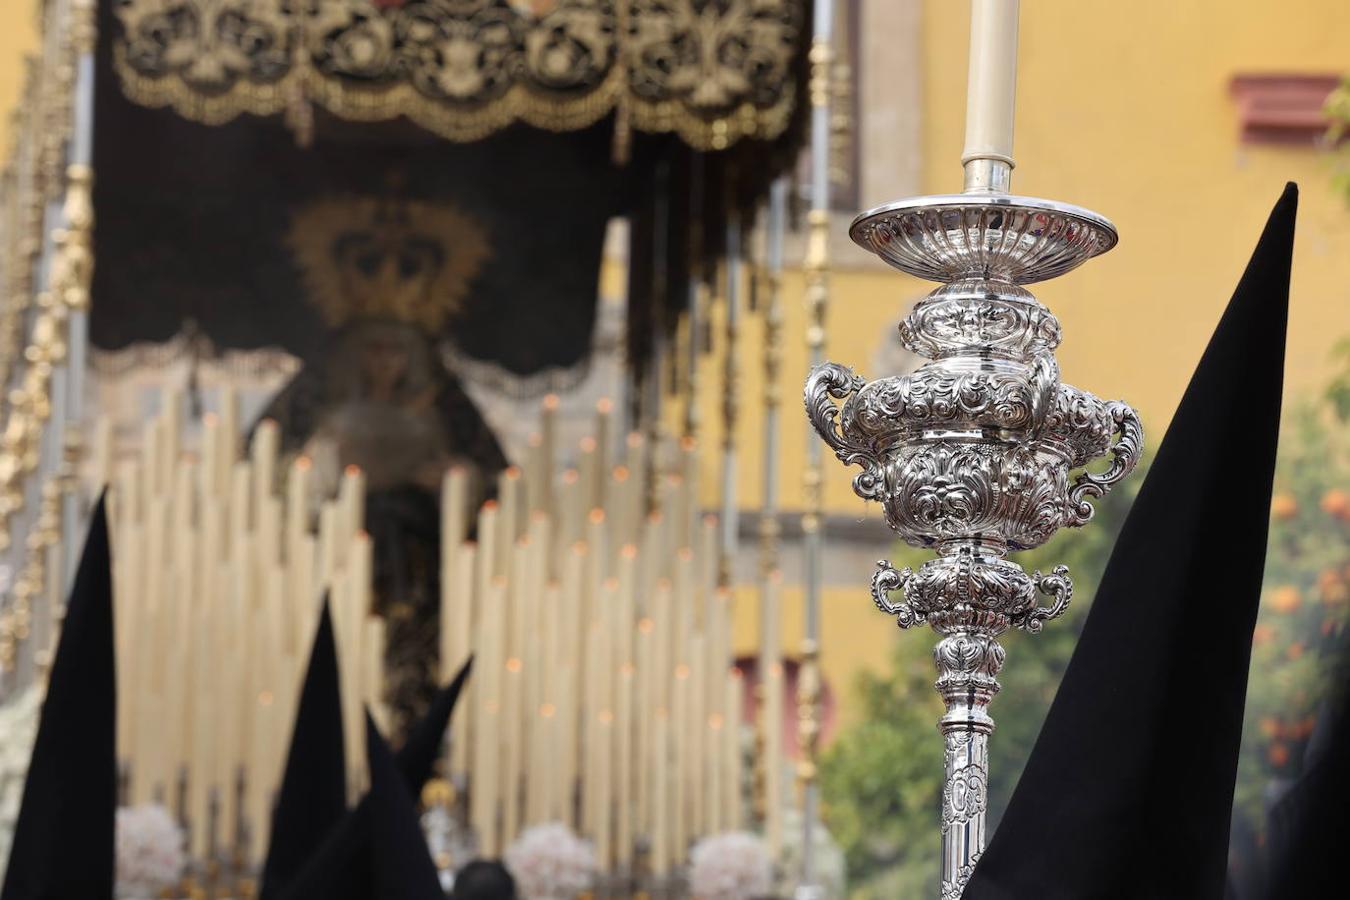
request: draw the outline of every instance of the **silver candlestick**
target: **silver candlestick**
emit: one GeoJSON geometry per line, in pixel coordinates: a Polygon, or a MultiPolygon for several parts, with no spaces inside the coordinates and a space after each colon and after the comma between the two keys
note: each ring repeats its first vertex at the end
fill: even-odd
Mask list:
{"type": "Polygon", "coordinates": [[[1043,544],[1060,528],[1084,526],[1093,516],[1092,500],[1101,497],[1135,468],[1144,436],[1136,411],[1123,402],[1105,401],[1061,381],[1054,353],[1061,336],[1059,320],[1024,287],[1064,274],[1116,245],[1118,232],[1106,218],[1075,206],[1007,194],[1011,170],[1011,71],[990,77],[990,60],[1012,67],[1016,42],[1016,0],[975,0],[971,110],[965,159],[967,193],[906,199],[862,214],[850,226],[851,239],[903,272],[942,283],[903,320],[899,333],[906,348],[930,360],[912,374],[869,382],[833,362],[814,367],[805,385],[808,419],[842,462],[862,467],[852,484],[860,498],[881,502],[887,523],[905,542],[937,553],[916,571],[879,562],[870,589],[876,606],[906,628],[927,624],[940,636],[934,654],[945,712],[939,724],[946,744],[942,816],[942,900],[959,898],[985,845],[989,737],[995,726],[988,709],[1006,653],[997,639],[1012,627],[1035,633],[1067,609],[1073,590],[1066,566],[1029,575],[1006,555],[1043,544]],[[990,90],[1006,98],[1006,111],[987,103],[990,90]],[[1109,455],[1105,471],[1089,472],[1083,467],[1109,455]],[[1007,122],[989,129],[990,107],[1007,122]],[[977,100],[985,104],[984,119],[975,124],[977,100]],[[987,96],[974,95],[981,79],[987,96]]]}

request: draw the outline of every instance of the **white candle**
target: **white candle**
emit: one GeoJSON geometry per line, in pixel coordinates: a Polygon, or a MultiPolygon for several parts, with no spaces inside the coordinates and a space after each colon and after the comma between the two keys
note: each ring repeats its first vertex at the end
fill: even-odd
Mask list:
{"type": "Polygon", "coordinates": [[[691,746],[686,756],[685,783],[693,788],[689,791],[690,808],[689,835],[707,834],[707,815],[706,794],[700,789],[707,773],[707,759],[702,738],[706,731],[706,690],[707,674],[698,661],[702,658],[704,638],[703,634],[694,634],[689,641],[689,654],[688,703],[683,727],[687,730],[691,746]]]}
{"type": "MultiPolygon", "coordinates": [[[[366,476],[360,467],[355,465],[347,465],[344,470],[338,493],[338,516],[337,547],[345,546],[358,531],[364,529],[364,515],[366,484],[366,476]]],[[[338,565],[342,565],[342,560],[338,560],[338,565]]]]}
{"type": "Polygon", "coordinates": [[[556,500],[558,541],[560,546],[569,545],[583,537],[583,503],[581,477],[577,469],[571,468],[561,473],[558,494],[556,500]]]}
{"type": "MultiPolygon", "coordinates": [[[[469,657],[473,628],[475,559],[477,551],[476,544],[463,544],[456,558],[457,564],[452,572],[442,574],[443,581],[452,581],[449,608],[442,606],[442,681],[449,681],[469,657]]],[[[450,729],[452,753],[451,771],[455,776],[467,773],[469,759],[468,712],[472,707],[468,695],[456,705],[450,729]]],[[[472,692],[472,678],[466,687],[472,692]]]]}
{"type": "Polygon", "coordinates": [[[1019,0],[972,0],[972,11],[966,137],[962,158],[963,165],[979,158],[1013,165],[1013,126],[1016,86],[1019,0]]]}
{"type": "Polygon", "coordinates": [[[672,688],[672,705],[670,711],[670,726],[672,730],[673,757],[670,775],[673,791],[670,798],[669,819],[671,823],[671,849],[673,860],[682,860],[690,835],[689,822],[690,799],[686,793],[674,787],[683,784],[693,784],[688,779],[691,736],[687,723],[690,692],[690,671],[688,666],[681,663],[675,667],[672,688]]]}
{"type": "Polygon", "coordinates": [[[523,660],[512,655],[505,662],[503,676],[504,680],[502,694],[503,755],[501,795],[502,803],[502,842],[508,845],[518,836],[520,825],[521,774],[524,768],[524,717],[527,713],[523,707],[524,691],[523,660]]]}
{"type": "Polygon", "coordinates": [[[552,514],[556,511],[552,494],[552,486],[556,463],[557,443],[557,411],[560,404],[557,394],[548,394],[543,400],[541,406],[540,429],[541,442],[539,456],[543,472],[545,488],[543,511],[552,514]]]}
{"type": "Polygon", "coordinates": [[[703,733],[703,754],[706,761],[706,772],[702,781],[693,787],[702,794],[704,811],[703,834],[718,834],[726,829],[722,820],[723,808],[723,779],[725,771],[721,763],[724,727],[724,718],[719,712],[708,715],[706,728],[703,733]]]}
{"type": "MultiPolygon", "coordinates": [[[[239,457],[240,442],[240,411],[238,394],[234,387],[227,385],[221,388],[220,398],[220,445],[222,474],[229,472],[239,457]]],[[[226,487],[222,484],[219,489],[223,491],[226,487]]]]}
{"type": "Polygon", "coordinates": [[[253,464],[255,492],[254,500],[255,508],[260,510],[266,500],[274,495],[276,488],[276,471],[279,440],[279,427],[273,419],[264,419],[255,427],[251,450],[251,459],[253,464]]]}
{"type": "MultiPolygon", "coordinates": [[[[656,656],[654,649],[654,622],[650,617],[645,617],[638,621],[634,657],[637,675],[635,710],[636,747],[634,755],[642,766],[648,765],[653,756],[654,724],[654,711],[658,706],[656,685],[657,681],[656,656]]],[[[639,775],[635,785],[635,827],[638,832],[650,835],[652,796],[650,779],[639,775]]]]}
{"type": "Polygon", "coordinates": [[[595,717],[594,737],[596,744],[596,770],[600,777],[594,779],[596,795],[596,818],[595,841],[599,869],[603,873],[612,872],[614,862],[614,837],[612,815],[612,771],[614,716],[612,710],[602,709],[595,717]]]}
{"type": "Polygon", "coordinates": [[[652,874],[658,878],[666,877],[671,867],[671,820],[672,816],[670,793],[672,769],[669,753],[670,716],[665,708],[657,708],[653,716],[653,752],[646,774],[651,786],[652,806],[650,833],[652,874]]]}
{"type": "Polygon", "coordinates": [[[474,825],[481,843],[481,854],[486,858],[495,858],[500,852],[498,821],[500,790],[499,760],[502,748],[501,737],[501,691],[504,668],[505,608],[507,601],[507,586],[503,578],[492,579],[484,601],[476,642],[480,655],[475,666],[481,674],[476,686],[479,703],[475,718],[474,762],[471,768],[471,797],[474,825]]]}
{"type": "MultiPolygon", "coordinates": [[[[580,440],[578,447],[578,459],[576,468],[580,476],[577,485],[578,503],[581,510],[588,511],[596,506],[596,498],[604,492],[601,483],[603,475],[600,469],[599,455],[595,438],[591,436],[586,436],[580,440]]],[[[584,523],[578,520],[578,528],[584,527],[584,523]]]]}
{"type": "Polygon", "coordinates": [[[631,662],[624,662],[619,670],[617,713],[615,717],[617,764],[614,768],[617,782],[616,801],[616,815],[614,824],[615,842],[615,860],[619,871],[631,869],[633,854],[634,832],[634,726],[633,717],[635,668],[631,662]]]}
{"type": "Polygon", "coordinates": [[[94,436],[92,459],[92,485],[95,491],[101,491],[105,485],[109,484],[112,478],[115,455],[114,434],[110,417],[101,414],[96,421],[94,436]]]}
{"type": "Polygon", "coordinates": [[[740,830],[743,825],[743,811],[741,801],[741,789],[743,765],[740,750],[740,736],[742,720],[743,692],[743,678],[740,669],[732,667],[729,672],[725,683],[726,695],[724,716],[723,751],[722,759],[724,768],[724,775],[722,779],[723,797],[722,829],[731,831],[740,830]]]}
{"type": "Polygon", "coordinates": [[[603,507],[605,503],[605,479],[610,467],[609,462],[611,450],[610,435],[613,404],[609,398],[600,398],[596,404],[596,413],[594,433],[595,455],[593,463],[595,467],[595,476],[591,483],[594,492],[589,501],[593,507],[603,507]]]}
{"type": "Polygon", "coordinates": [[[442,549],[441,556],[443,572],[451,568],[455,553],[466,538],[468,507],[468,471],[465,467],[456,465],[448,469],[442,479],[441,494],[441,531],[442,549]]]}
{"type": "Polygon", "coordinates": [[[497,545],[504,552],[496,561],[496,574],[506,574],[509,567],[510,548],[519,536],[522,529],[522,472],[518,467],[510,466],[500,476],[498,482],[498,494],[499,514],[497,520],[497,545]]]}

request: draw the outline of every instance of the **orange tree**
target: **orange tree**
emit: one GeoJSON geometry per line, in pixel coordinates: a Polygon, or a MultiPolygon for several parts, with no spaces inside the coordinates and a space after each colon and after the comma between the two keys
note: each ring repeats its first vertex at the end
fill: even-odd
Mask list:
{"type": "Polygon", "coordinates": [[[1256,845],[1263,843],[1266,804],[1302,771],[1304,753],[1345,643],[1341,636],[1350,615],[1350,413],[1350,344],[1347,340],[1336,349],[1342,370],[1322,396],[1287,409],[1278,462],[1261,611],[1253,637],[1253,656],[1235,810],[1236,834],[1248,833],[1256,845]]]}

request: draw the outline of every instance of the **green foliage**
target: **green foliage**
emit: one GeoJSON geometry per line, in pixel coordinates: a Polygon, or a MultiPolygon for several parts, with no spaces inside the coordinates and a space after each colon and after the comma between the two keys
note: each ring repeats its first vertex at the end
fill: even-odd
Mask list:
{"type": "MultiPolygon", "coordinates": [[[[854,898],[934,897],[938,892],[939,815],[943,770],[942,740],[935,726],[943,708],[933,688],[932,633],[925,630],[896,635],[890,671],[859,676],[854,700],[862,709],[860,722],[839,736],[823,759],[822,782],[827,823],[846,853],[854,898]]],[[[1044,547],[1014,556],[1028,571],[1068,564],[1075,583],[1074,602],[1067,613],[1036,636],[1013,634],[1003,640],[1010,659],[1000,678],[1003,687],[992,708],[998,729],[991,745],[991,825],[999,819],[1028,757],[1070,655],[1115,538],[1143,475],[1142,468],[1098,505],[1098,513],[1088,528],[1064,532],[1044,547]]],[[[916,567],[931,555],[908,547],[897,549],[894,564],[916,567]]]]}
{"type": "Polygon", "coordinates": [[[1331,665],[1346,647],[1341,635],[1350,617],[1350,442],[1346,439],[1350,418],[1350,356],[1342,349],[1340,358],[1346,367],[1322,398],[1296,406],[1286,413],[1276,479],[1261,612],[1256,628],[1234,814],[1243,831],[1259,835],[1265,828],[1265,805],[1272,788],[1301,774],[1304,751],[1331,683],[1331,665]]]}
{"type": "Polygon", "coordinates": [[[1345,140],[1350,134],[1350,76],[1347,76],[1329,96],[1323,108],[1330,122],[1326,138],[1327,144],[1334,148],[1339,147],[1339,164],[1333,178],[1334,187],[1350,201],[1350,145],[1344,144],[1345,140]]]}

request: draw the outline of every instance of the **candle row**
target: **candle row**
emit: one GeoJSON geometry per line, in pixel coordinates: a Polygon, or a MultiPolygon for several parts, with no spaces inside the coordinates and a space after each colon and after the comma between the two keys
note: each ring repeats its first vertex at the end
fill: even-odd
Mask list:
{"type": "Polygon", "coordinates": [[[118,746],[130,803],[161,801],[177,811],[189,825],[194,858],[226,855],[256,863],[267,844],[270,810],[288,747],[298,693],[323,596],[328,594],[338,648],[350,789],[358,791],[364,779],[362,705],[383,718],[384,622],[371,614],[372,546],[361,526],[365,492],[362,472],[348,470],[335,499],[312,505],[310,461],[300,456],[280,474],[275,423],[260,423],[246,457],[241,454],[237,399],[227,390],[220,414],[202,418],[196,450],[183,450],[182,396],[169,391],[160,414],[147,424],[138,457],[117,464],[110,495],[114,556],[118,674],[118,746]]]}
{"type": "MultiPolygon", "coordinates": [[[[556,400],[548,398],[524,462],[500,476],[496,498],[475,511],[467,507],[469,472],[458,467],[447,472],[442,489],[442,672],[447,678],[472,651],[477,659],[468,699],[456,712],[449,764],[451,773],[469,788],[469,818],[485,856],[496,856],[528,825],[561,820],[594,842],[603,871],[623,873],[642,867],[659,877],[685,861],[689,847],[700,837],[743,827],[748,789],[742,745],[745,691],[731,648],[731,592],[716,587],[718,535],[716,518],[697,515],[698,459],[694,443],[652,447],[638,433],[626,436],[618,459],[610,458],[609,404],[600,403],[593,437],[583,439],[568,466],[558,466],[556,400]]],[[[781,667],[774,655],[779,700],[764,709],[769,734],[782,732],[781,667]]],[[[765,760],[780,760],[768,781],[781,781],[781,739],[765,750],[765,760]]]]}

